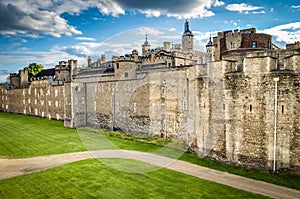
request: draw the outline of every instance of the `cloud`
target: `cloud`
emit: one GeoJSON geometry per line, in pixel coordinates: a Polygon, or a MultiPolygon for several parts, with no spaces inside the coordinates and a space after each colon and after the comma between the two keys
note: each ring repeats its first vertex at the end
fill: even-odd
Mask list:
{"type": "MultiPolygon", "coordinates": [[[[24,35],[28,37],[36,38],[42,35],[50,35],[56,37],[61,37],[61,35],[65,35],[69,36],[83,33],[75,27],[71,25],[63,18],[63,14],[67,13],[73,15],[80,15],[82,11],[92,8],[97,8],[102,15],[110,15],[116,17],[120,15],[124,15],[126,11],[129,13],[141,13],[149,17],[158,17],[162,15],[169,17],[175,17],[179,19],[186,18],[200,18],[214,16],[214,14],[210,9],[213,7],[223,6],[225,2],[218,0],[188,0],[190,1],[174,0],[171,4],[169,1],[153,0],[154,1],[144,0],[135,1],[129,0],[70,0],[66,1],[50,0],[17,0],[13,1],[9,0],[1,0],[0,5],[0,34],[5,35],[24,35]]],[[[95,20],[101,19],[97,17],[92,18],[95,20]]]]}
{"type": "Polygon", "coordinates": [[[263,10],[259,11],[254,11],[251,13],[256,14],[265,14],[265,11],[263,10]]]}
{"type": "Polygon", "coordinates": [[[282,24],[262,31],[273,36],[274,39],[275,37],[275,41],[280,42],[285,44],[289,43],[293,43],[297,41],[300,41],[300,22],[293,22],[295,23],[282,24]]]}
{"type": "Polygon", "coordinates": [[[34,10],[30,12],[26,11],[26,9],[22,9],[19,7],[9,3],[5,5],[1,1],[0,6],[0,33],[7,35],[14,35],[19,34],[28,35],[32,37],[35,37],[40,34],[46,34],[51,35],[55,37],[59,37],[63,34],[69,36],[73,34],[81,34],[81,31],[76,30],[76,28],[70,25],[68,25],[66,20],[60,17],[57,13],[49,11],[43,10],[34,10]]]}
{"type": "Polygon", "coordinates": [[[242,3],[240,4],[230,4],[225,7],[225,9],[229,10],[230,11],[236,11],[240,13],[251,14],[249,13],[258,14],[263,14],[266,12],[262,11],[257,11],[255,10],[259,10],[263,9],[263,7],[250,5],[248,4],[242,3]],[[251,12],[252,11],[254,12],[251,12]]]}
{"type": "Polygon", "coordinates": [[[9,71],[4,69],[5,70],[1,69],[0,70],[0,76],[6,76],[10,74],[10,72],[9,71]]]}
{"type": "Polygon", "coordinates": [[[145,34],[149,35],[153,35],[155,36],[164,34],[161,30],[154,28],[147,27],[143,27],[138,29],[137,28],[136,34],[139,35],[145,35],[145,34]]]}
{"type": "Polygon", "coordinates": [[[95,41],[96,39],[95,38],[85,37],[77,37],[74,39],[81,41],[95,41]]]}
{"type": "Polygon", "coordinates": [[[148,17],[158,17],[162,15],[165,15],[169,17],[175,17],[179,19],[186,18],[200,18],[214,16],[214,13],[209,9],[212,7],[216,7],[225,5],[223,1],[215,0],[205,0],[207,1],[199,0],[191,0],[187,1],[177,0],[173,0],[172,3],[167,1],[155,0],[151,1],[145,0],[134,1],[130,0],[116,0],[124,9],[136,11],[146,15],[148,17]]]}
{"type": "Polygon", "coordinates": [[[298,9],[300,9],[300,5],[295,5],[291,6],[291,8],[298,9]]]}

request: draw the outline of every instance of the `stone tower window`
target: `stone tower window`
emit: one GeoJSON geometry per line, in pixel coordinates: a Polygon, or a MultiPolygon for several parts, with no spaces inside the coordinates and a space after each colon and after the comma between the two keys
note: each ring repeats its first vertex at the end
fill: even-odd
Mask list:
{"type": "Polygon", "coordinates": [[[258,42],[254,41],[252,43],[252,48],[257,48],[257,43],[258,42]]]}
{"type": "Polygon", "coordinates": [[[232,50],[234,48],[236,48],[236,46],[235,42],[231,42],[231,46],[232,50]]]}
{"type": "Polygon", "coordinates": [[[125,77],[128,77],[128,73],[126,71],[125,73],[125,77]]]}
{"type": "Polygon", "coordinates": [[[282,115],[288,114],[287,113],[287,106],[285,102],[280,102],[279,104],[278,113],[282,115]]]}
{"type": "Polygon", "coordinates": [[[117,63],[117,69],[119,69],[119,63],[117,63]]]}
{"type": "Polygon", "coordinates": [[[249,106],[249,112],[252,113],[253,111],[253,105],[251,103],[249,106]]]}

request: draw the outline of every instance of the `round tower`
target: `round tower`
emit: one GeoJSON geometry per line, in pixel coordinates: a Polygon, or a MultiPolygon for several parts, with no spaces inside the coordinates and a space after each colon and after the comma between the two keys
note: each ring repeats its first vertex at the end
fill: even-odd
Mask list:
{"type": "Polygon", "coordinates": [[[184,28],[184,32],[182,36],[182,51],[185,52],[192,52],[194,49],[194,37],[193,33],[189,30],[189,22],[187,18],[185,24],[184,28]]]}
{"type": "Polygon", "coordinates": [[[142,56],[144,56],[148,53],[147,52],[151,51],[150,50],[151,45],[148,43],[147,38],[147,33],[146,36],[144,44],[142,46],[142,56]]]}

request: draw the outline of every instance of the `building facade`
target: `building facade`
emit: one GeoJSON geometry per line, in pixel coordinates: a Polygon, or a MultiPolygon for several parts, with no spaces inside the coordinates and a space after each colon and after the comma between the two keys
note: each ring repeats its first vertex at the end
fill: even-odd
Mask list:
{"type": "Polygon", "coordinates": [[[135,50],[125,56],[115,57],[109,62],[104,56],[95,62],[88,58],[88,68],[79,70],[73,64],[68,75],[63,75],[59,78],[64,83],[55,85],[49,78],[37,79],[31,82],[28,88],[8,89],[3,85],[0,89],[0,110],[5,111],[63,120],[66,126],[73,127],[90,126],[100,128],[113,128],[122,130],[130,133],[173,138],[184,141],[191,149],[201,156],[206,156],[224,162],[268,170],[279,170],[300,171],[300,76],[300,51],[298,43],[288,45],[287,49],[275,49],[270,35],[256,33],[255,29],[228,31],[222,32],[210,40],[206,46],[207,52],[201,52],[193,50],[193,35],[186,20],[181,44],[171,46],[169,42],[165,42],[162,48],[152,50],[147,38],[142,46],[142,56],[135,50]]]}

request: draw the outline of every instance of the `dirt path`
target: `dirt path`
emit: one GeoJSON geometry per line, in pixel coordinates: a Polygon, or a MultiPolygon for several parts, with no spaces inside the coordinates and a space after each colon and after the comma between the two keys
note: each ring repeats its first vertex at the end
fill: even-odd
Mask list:
{"type": "Polygon", "coordinates": [[[121,158],[138,160],[144,162],[161,167],[163,167],[180,172],[203,179],[215,182],[251,192],[274,198],[282,198],[291,199],[300,198],[300,191],[276,185],[231,174],[199,166],[194,164],[157,155],[143,152],[124,150],[100,150],[102,151],[84,152],[72,153],[57,155],[46,156],[21,159],[0,159],[0,180],[10,178],[16,176],[48,169],[57,166],[81,160],[92,158],[121,158]]]}

